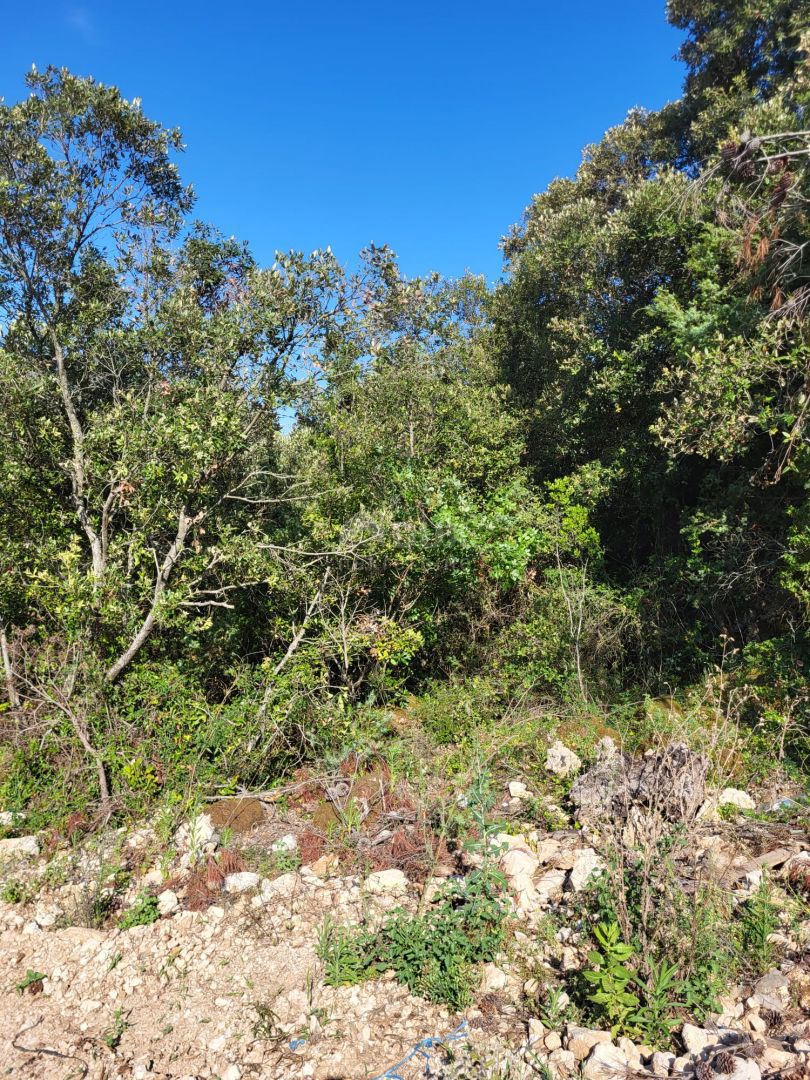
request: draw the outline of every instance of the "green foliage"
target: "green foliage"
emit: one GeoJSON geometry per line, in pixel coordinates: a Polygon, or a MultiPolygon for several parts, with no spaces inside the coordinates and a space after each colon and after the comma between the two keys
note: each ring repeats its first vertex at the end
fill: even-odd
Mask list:
{"type": "Polygon", "coordinates": [[[15,987],[18,994],[24,993],[28,988],[40,983],[47,977],[44,973],[31,969],[27,969],[25,976],[15,987]]]}
{"type": "Polygon", "coordinates": [[[5,881],[0,889],[0,898],[4,903],[13,904],[22,903],[26,898],[26,889],[21,881],[14,879],[9,879],[5,881]]]}
{"type": "Polygon", "coordinates": [[[740,953],[743,958],[744,966],[755,975],[762,974],[774,965],[775,947],[768,937],[779,929],[779,908],[772,898],[769,884],[764,878],[755,893],[743,903],[737,921],[737,928],[740,953]]]}
{"type": "Polygon", "coordinates": [[[600,948],[592,950],[587,957],[590,967],[583,972],[584,978],[594,987],[588,998],[606,1019],[614,1036],[621,1031],[626,1031],[629,1022],[636,1014],[640,1006],[639,997],[629,988],[635,984],[635,974],[626,964],[634,955],[634,948],[620,940],[620,929],[617,923],[599,923],[594,930],[594,935],[600,948]]]}
{"type": "Polygon", "coordinates": [[[672,1033],[682,1022],[681,1010],[685,1003],[681,998],[687,992],[687,985],[679,976],[679,963],[656,962],[652,957],[646,960],[647,977],[642,978],[638,970],[640,959],[633,946],[622,941],[618,923],[599,923],[593,930],[599,949],[590,951],[588,959],[590,967],[583,971],[583,977],[593,988],[587,998],[596,1008],[597,1018],[610,1024],[613,1036],[624,1034],[643,1039],[647,1043],[657,1047],[670,1045],[672,1033]]]}
{"type": "Polygon", "coordinates": [[[115,1050],[119,1045],[125,1033],[131,1025],[128,1020],[128,1016],[123,1009],[119,1008],[114,1012],[112,1025],[102,1036],[104,1042],[110,1050],[115,1050]]]}
{"type": "Polygon", "coordinates": [[[678,1011],[686,1002],[674,999],[686,993],[686,985],[677,975],[679,963],[668,964],[662,961],[658,964],[653,960],[649,960],[647,964],[649,974],[646,981],[635,980],[642,994],[643,1002],[632,1016],[632,1022],[637,1025],[647,1043],[654,1046],[666,1046],[670,1044],[672,1033],[682,1022],[682,1016],[678,1011]]]}
{"type": "Polygon", "coordinates": [[[375,933],[336,926],[328,920],[319,930],[318,954],[324,965],[324,977],[328,985],[354,984],[389,970],[415,994],[456,1009],[469,1005],[475,982],[475,964],[492,960],[505,940],[507,906],[500,893],[502,882],[490,872],[475,871],[466,880],[447,889],[435,909],[414,917],[401,910],[394,912],[375,933]]]}
{"type": "Polygon", "coordinates": [[[318,929],[318,936],[316,950],[324,968],[324,981],[328,986],[355,985],[371,976],[371,956],[375,941],[374,935],[363,933],[335,924],[330,915],[326,916],[318,929]]]}
{"type": "Polygon", "coordinates": [[[150,925],[159,919],[158,903],[157,898],[154,894],[143,890],[136,898],[130,907],[123,913],[118,922],[120,930],[127,930],[137,926],[143,926],[150,925]]]}
{"type": "MultiPolygon", "coordinates": [[[[0,804],[27,813],[32,828],[59,822],[93,802],[104,816],[139,812],[150,803],[180,806],[200,792],[269,786],[301,763],[388,748],[411,761],[443,747],[448,771],[473,771],[481,740],[494,744],[510,723],[509,753],[528,757],[547,716],[610,712],[633,747],[666,724],[663,712],[641,718],[623,704],[688,690],[717,665],[744,704],[740,761],[755,777],[779,767],[800,775],[808,760],[808,370],[807,198],[810,192],[805,27],[788,1],[671,0],[668,19],[683,32],[684,96],[655,114],[636,109],[585,151],[580,169],[538,194],[504,242],[505,275],[494,290],[479,278],[404,277],[390,248],[371,245],[348,273],[330,251],[280,253],[271,267],[260,265],[244,243],[186,221],[194,202],[174,163],[183,141],[112,88],[55,67],[28,75],[28,96],[0,106],[0,474],[0,566],[0,640],[4,656],[0,804]],[[400,738],[392,716],[406,702],[421,731],[400,738]]],[[[710,1001],[715,976],[705,971],[694,1000],[710,1001]]]]}

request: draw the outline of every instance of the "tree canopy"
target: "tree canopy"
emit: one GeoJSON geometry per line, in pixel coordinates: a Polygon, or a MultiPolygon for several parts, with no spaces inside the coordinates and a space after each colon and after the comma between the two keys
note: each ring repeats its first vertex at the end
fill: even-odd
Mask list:
{"type": "Polygon", "coordinates": [[[271,782],[289,765],[353,742],[362,710],[385,710],[467,680],[499,702],[541,701],[592,708],[694,685],[721,661],[751,692],[751,725],[792,717],[788,751],[798,762],[807,749],[807,629],[810,612],[810,78],[807,27],[794,3],[669,0],[669,20],[684,32],[684,96],[656,113],[636,110],[586,151],[576,176],[553,181],[503,239],[504,276],[493,290],[480,279],[405,278],[391,249],[371,246],[350,272],[328,251],[278,253],[272,266],[261,266],[245,244],[191,218],[195,199],[176,166],[182,137],[150,120],[115,89],[57,68],[28,75],[29,97],[0,107],[0,424],[0,626],[4,679],[0,787],[10,804],[70,807],[91,795],[106,813],[194,778],[220,787],[271,782]]]}

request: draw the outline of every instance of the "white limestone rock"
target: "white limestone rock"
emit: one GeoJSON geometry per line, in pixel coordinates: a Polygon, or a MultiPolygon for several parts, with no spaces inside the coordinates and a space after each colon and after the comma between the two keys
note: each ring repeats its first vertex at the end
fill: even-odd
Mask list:
{"type": "Polygon", "coordinates": [[[365,885],[368,892],[376,895],[394,893],[401,893],[407,891],[408,885],[408,879],[402,870],[394,868],[373,872],[366,878],[365,885]]]}
{"type": "Polygon", "coordinates": [[[565,746],[561,741],[557,740],[547,751],[545,769],[556,776],[565,777],[582,769],[582,762],[578,755],[565,746]]]}
{"type": "Polygon", "coordinates": [[[225,891],[231,894],[240,894],[246,892],[259,886],[261,879],[260,875],[256,873],[247,871],[234,873],[226,876],[223,883],[225,891]]]}

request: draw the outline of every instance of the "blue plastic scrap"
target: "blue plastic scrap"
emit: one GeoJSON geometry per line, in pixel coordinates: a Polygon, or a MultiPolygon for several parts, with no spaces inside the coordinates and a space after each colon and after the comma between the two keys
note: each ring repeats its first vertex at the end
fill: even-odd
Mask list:
{"type": "Polygon", "coordinates": [[[467,1031],[467,1021],[463,1020],[451,1033],[443,1036],[433,1036],[425,1038],[415,1045],[411,1051],[402,1059],[383,1073],[378,1075],[374,1080],[403,1080],[399,1070],[416,1056],[423,1056],[428,1064],[431,1056],[429,1050],[448,1042],[454,1041],[464,1037],[467,1031]]]}

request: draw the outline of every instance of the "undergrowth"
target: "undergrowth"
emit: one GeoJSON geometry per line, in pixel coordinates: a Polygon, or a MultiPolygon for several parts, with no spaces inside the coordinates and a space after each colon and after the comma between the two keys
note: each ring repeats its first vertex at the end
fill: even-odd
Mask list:
{"type": "Polygon", "coordinates": [[[470,1003],[476,983],[475,965],[493,960],[506,939],[508,906],[502,895],[503,878],[490,869],[472,871],[465,881],[448,886],[433,909],[423,914],[411,915],[401,909],[396,910],[376,931],[339,926],[327,919],[320,927],[317,950],[324,967],[324,981],[331,986],[355,984],[389,971],[414,994],[455,1009],[463,1008],[470,1003]]]}

